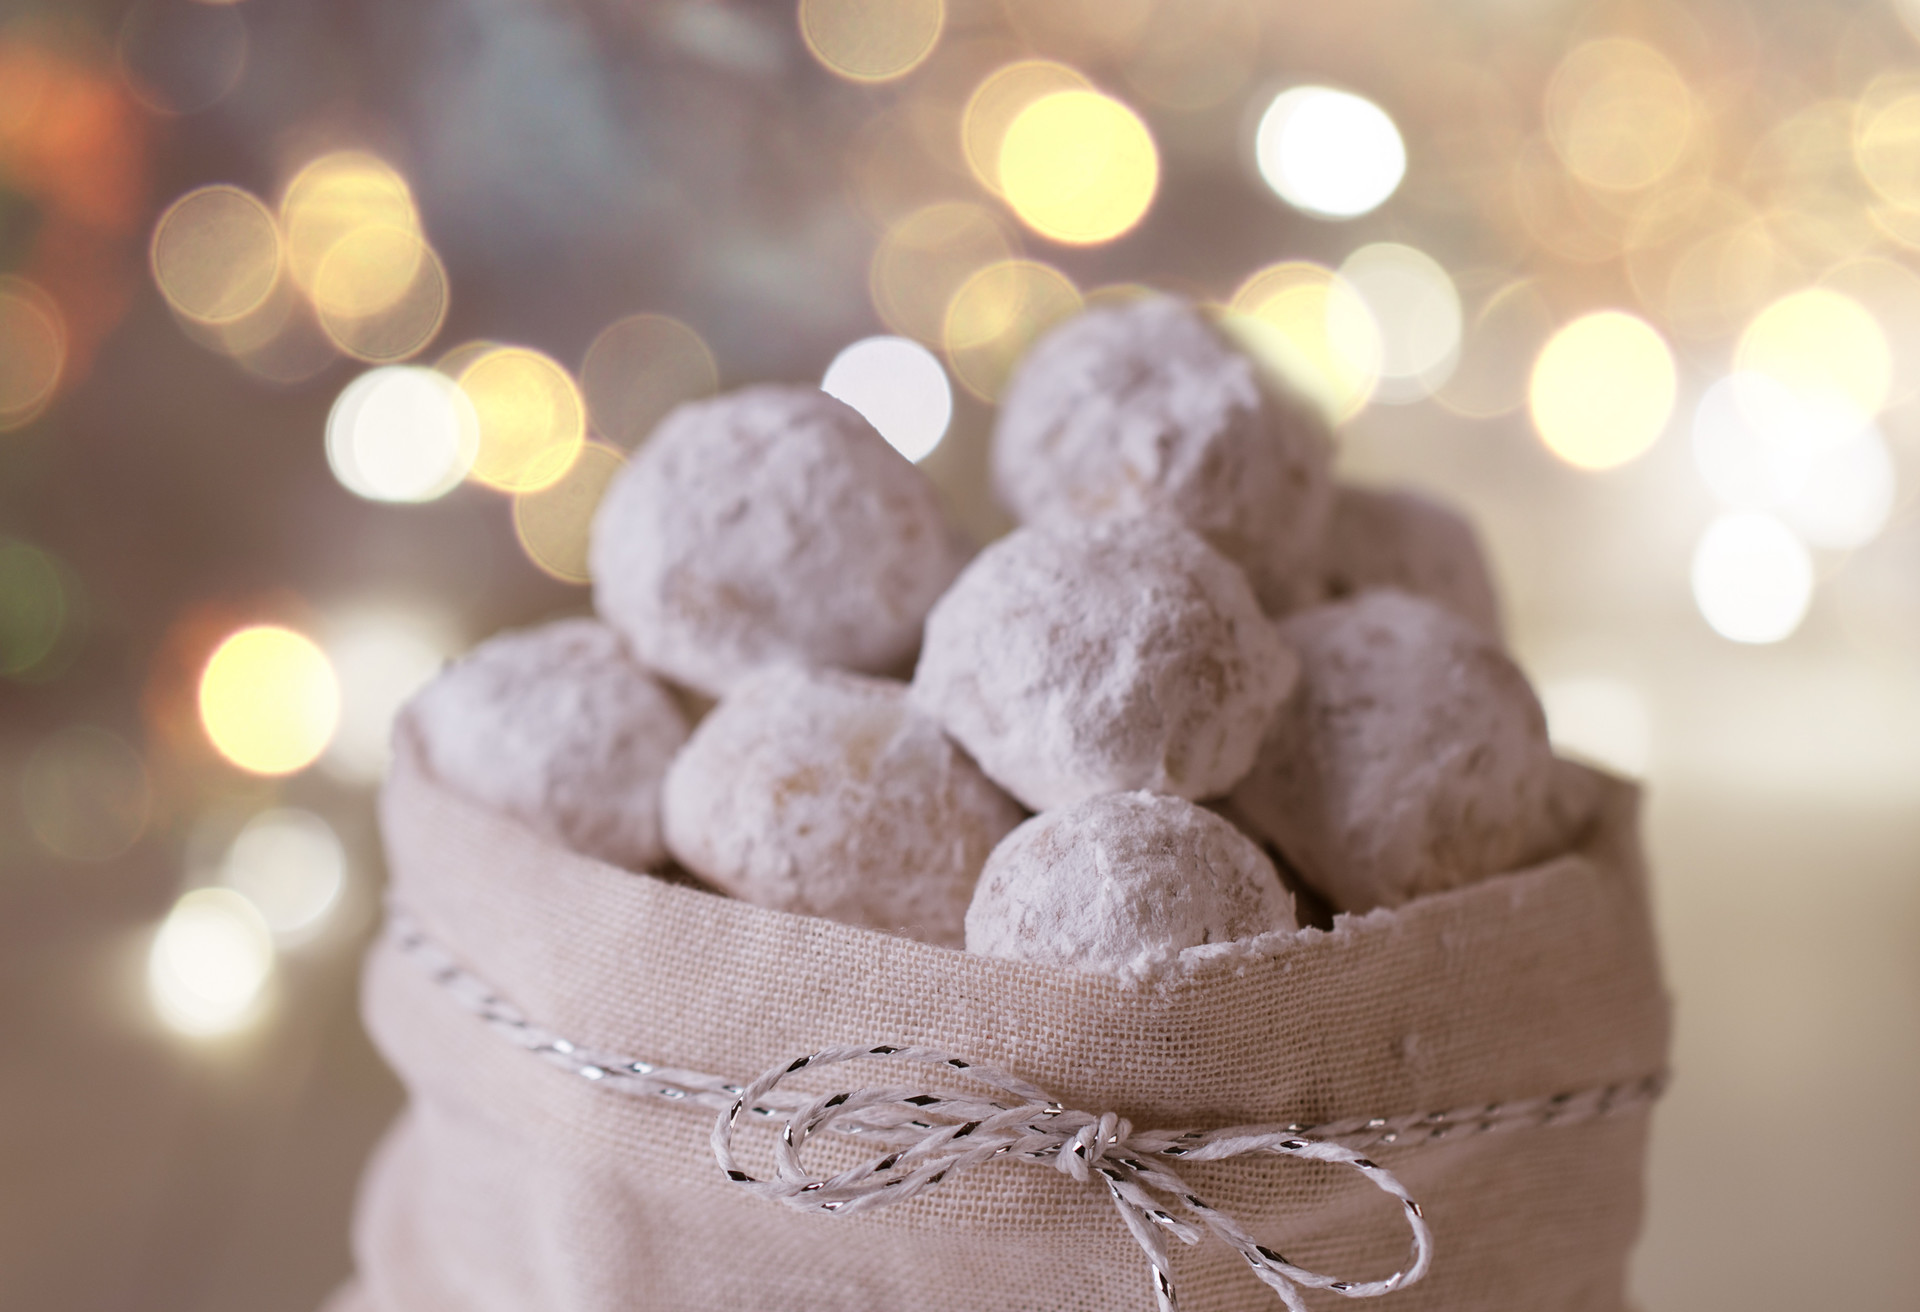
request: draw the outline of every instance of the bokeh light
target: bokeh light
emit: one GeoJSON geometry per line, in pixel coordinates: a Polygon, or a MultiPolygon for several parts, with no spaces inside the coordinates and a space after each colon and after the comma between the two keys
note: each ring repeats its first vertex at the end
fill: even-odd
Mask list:
{"type": "Polygon", "coordinates": [[[1871,541],[1887,525],[1895,506],[1897,484],[1894,460],[1882,434],[1845,406],[1837,414],[1821,412],[1768,376],[1732,375],[1709,387],[1695,410],[1691,446],[1697,468],[1717,500],[1731,509],[1774,510],[1811,545],[1850,550],[1871,541]]]}
{"type": "Polygon", "coordinates": [[[41,743],[28,758],[20,779],[20,805],[31,832],[44,849],[67,860],[93,862],[109,860],[128,850],[138,839],[149,821],[153,799],[149,776],[140,755],[118,736],[98,727],[80,726],[63,729],[41,743]]]}
{"type": "Polygon", "coordinates": [[[1279,93],[1263,113],[1256,132],[1255,157],[1260,176],[1275,193],[1299,210],[1321,217],[1345,219],[1368,213],[1386,201],[1397,189],[1405,173],[1407,159],[1404,142],[1390,116],[1372,101],[1351,93],[1322,86],[1301,86],[1279,93]]]}
{"type": "Polygon", "coordinates": [[[1748,416],[1766,401],[1790,406],[1793,398],[1778,384],[1766,377],[1742,378],[1736,375],[1721,379],[1705,391],[1695,409],[1691,431],[1693,459],[1707,487],[1724,506],[1735,509],[1769,509],[1788,502],[1805,482],[1816,449],[1824,444],[1817,435],[1802,428],[1773,423],[1755,424],[1748,416]]]}
{"type": "Polygon", "coordinates": [[[434,362],[432,367],[450,379],[457,381],[467,368],[484,357],[502,348],[506,344],[490,339],[471,339],[460,343],[442,353],[434,362]]]}
{"type": "Polygon", "coordinates": [[[328,745],[339,720],[340,698],[338,682],[326,655],[310,638],[286,627],[263,625],[240,630],[223,641],[207,661],[198,684],[198,707],[202,727],[215,749],[232,764],[250,773],[273,776],[293,773],[312,763],[328,745]]]}
{"type": "Polygon", "coordinates": [[[920,344],[902,337],[881,336],[862,339],[839,351],[821,380],[821,389],[859,411],[891,445],[909,460],[919,461],[932,452],[946,432],[952,416],[953,394],[945,371],[937,357],[920,344]]]}
{"type": "Polygon", "coordinates": [[[940,202],[916,210],[888,228],[877,245],[870,267],[870,294],[882,321],[895,332],[930,344],[942,341],[949,304],[963,285],[981,269],[1012,259],[1014,252],[1010,238],[994,215],[979,205],[963,202],[940,202]]]}
{"type": "Polygon", "coordinates": [[[227,4],[190,0],[136,0],[122,18],[116,50],[128,89],[147,108],[162,114],[183,115],[201,112],[220,102],[238,85],[247,64],[249,42],[245,23],[238,11],[227,4]]]}
{"type": "Polygon", "coordinates": [[[394,228],[368,227],[355,230],[337,243],[323,260],[314,278],[313,301],[319,324],[332,344],[345,354],[371,363],[406,359],[425,348],[439,332],[449,310],[450,296],[447,274],[437,254],[415,233],[394,228]]]}
{"type": "Polygon", "coordinates": [[[239,1030],[257,1019],[274,966],[275,950],[271,929],[258,909],[243,895],[230,888],[198,888],[181,895],[157,931],[149,954],[147,978],[149,997],[161,1019],[178,1032],[195,1037],[208,1037],[239,1030]]]}
{"type": "Polygon", "coordinates": [[[251,818],[234,839],[221,866],[221,883],[250,901],[278,942],[290,945],[311,939],[340,900],[349,873],[346,851],[334,830],[321,816],[295,808],[273,808],[251,818]]]}
{"type": "Polygon", "coordinates": [[[644,313],[622,318],[601,331],[588,349],[580,373],[580,385],[594,432],[616,445],[631,451],[647,436],[662,417],[677,405],[711,395],[718,387],[718,370],[714,355],[700,334],[684,323],[667,315],[644,313]]]}
{"type": "Polygon", "coordinates": [[[391,365],[367,371],[346,386],[335,401],[326,424],[326,445],[329,464],[340,484],[369,501],[422,502],[439,498],[460,484],[472,468],[481,444],[479,418],[464,389],[437,371],[417,366],[391,365]]]}
{"type": "Polygon", "coordinates": [[[0,676],[17,677],[30,674],[56,650],[67,624],[69,609],[67,591],[60,568],[47,553],[27,543],[0,538],[0,676]]]}
{"type": "Polygon", "coordinates": [[[1887,408],[1894,408],[1920,397],[1920,274],[1892,258],[1874,256],[1846,261],[1823,272],[1818,285],[1844,294],[1867,312],[1880,330],[1889,354],[1891,372],[1887,408]]]}
{"type": "Polygon", "coordinates": [[[1550,737],[1557,752],[1580,757],[1620,775],[1635,779],[1646,776],[1652,754],[1652,723],[1643,694],[1633,684],[1617,678],[1602,676],[1580,676],[1543,680],[1539,696],[1547,717],[1550,737]]]}
{"type": "Polygon", "coordinates": [[[807,48],[831,72],[854,81],[877,82],[899,78],[917,68],[931,54],[940,37],[945,18],[943,0],[799,0],[798,25],[807,48]]]}
{"type": "Polygon", "coordinates": [[[1717,517],[1700,538],[1692,558],[1691,581],[1695,601],[1708,626],[1725,638],[1748,645],[1780,642],[1798,629],[1811,601],[1815,570],[1808,550],[1792,532],[1774,516],[1758,511],[1739,511],[1717,517]]]}
{"type": "Polygon", "coordinates": [[[1150,133],[1137,114],[1121,102],[1090,90],[1070,90],[1051,93],[1027,105],[1008,127],[1001,142],[998,171],[1001,192],[1018,217],[1035,232],[1059,243],[1082,245],[1109,241],[1133,229],[1151,205],[1159,184],[1159,156],[1150,133]]]}
{"type": "Polygon", "coordinates": [[[1648,187],[1674,170],[1688,148],[1694,117],[1693,98],[1686,82],[1665,55],[1642,42],[1618,36],[1588,41],[1567,54],[1555,71],[1546,95],[1546,120],[1550,142],[1570,173],[1591,187],[1626,192],[1648,187]]]}
{"type": "Polygon", "coordinates": [[[542,571],[567,583],[589,583],[588,546],[592,518],[607,487],[626,461],[620,449],[590,441],[580,448],[576,458],[561,478],[535,489],[519,491],[513,497],[513,519],[516,536],[527,557],[542,571]]]}
{"type": "Polygon", "coordinates": [[[156,224],[150,254],[155,283],[170,306],[183,317],[205,325],[237,321],[262,305],[272,291],[282,267],[282,243],[274,216],[260,200],[238,187],[218,185],[193,190],[171,204],[156,224]]]}
{"type": "Polygon", "coordinates": [[[940,337],[952,375],[967,389],[984,400],[997,401],[1019,359],[1039,335],[1083,309],[1082,297],[1071,279],[1050,265],[1028,260],[1006,260],[981,268],[958,289],[948,305],[940,337]]]}
{"type": "Polygon", "coordinates": [[[477,417],[479,442],[470,476],[481,484],[510,493],[534,491],[559,481],[573,465],[586,441],[586,411],[580,391],[568,372],[549,356],[527,348],[507,346],[488,350],[463,368],[457,378],[477,417]]]}
{"type": "Polygon", "coordinates": [[[1878,430],[1868,426],[1842,442],[1824,444],[1816,453],[1799,488],[1779,507],[1784,520],[1811,545],[1836,550],[1850,550],[1869,544],[1889,524],[1896,502],[1896,469],[1888,445],[1878,430]]]}
{"type": "Polygon", "coordinates": [[[0,276],[0,433],[22,426],[38,417],[49,404],[60,381],[67,357],[67,334],[58,307],[40,288],[20,278],[0,276]]]}
{"type": "Polygon", "coordinates": [[[1356,249],[1337,271],[1369,309],[1380,336],[1378,399],[1394,404],[1420,400],[1445,382],[1458,362],[1462,336],[1462,309],[1455,283],[1440,264],[1422,251],[1398,243],[1377,243],[1356,249]]]}
{"type": "Polygon", "coordinates": [[[1735,368],[1741,375],[1775,381],[1801,403],[1804,412],[1781,413],[1772,394],[1760,397],[1750,407],[1750,417],[1757,425],[1818,423],[1815,413],[1829,414],[1842,437],[1879,412],[1888,401],[1892,384],[1892,351],[1875,317],[1851,297],[1827,287],[1813,287],[1776,300],[1755,316],[1743,331],[1735,351],[1735,368]]]}
{"type": "Polygon", "coordinates": [[[1233,294],[1221,327],[1287,386],[1316,402],[1334,423],[1344,422],[1365,407],[1379,382],[1382,353],[1380,331],[1366,303],[1342,277],[1320,265],[1298,260],[1270,266],[1249,277],[1233,294]]]}
{"type": "Polygon", "coordinates": [[[1006,64],[985,77],[973,91],[962,112],[961,139],[965,160],[979,183],[997,195],[1003,194],[1000,179],[1000,153],[1008,129],[1028,106],[1049,95],[1068,90],[1091,90],[1091,84],[1078,70],[1050,60],[1028,59],[1006,64]]]}
{"type": "Polygon", "coordinates": [[[1537,433],[1553,453],[1577,468],[1600,471],[1630,462],[1651,447],[1667,426],[1676,399],[1677,373],[1673,355],[1657,331],[1639,317],[1611,309],[1586,315],[1564,326],[1548,342],[1534,362],[1529,391],[1530,414],[1537,433]]]}
{"type": "Polygon", "coordinates": [[[1920,210],[1920,89],[1911,89],[1878,105],[1865,98],[1856,113],[1854,147],[1856,160],[1862,176],[1887,201],[1904,210],[1920,210]]]}
{"type": "MultiPolygon", "coordinates": [[[[293,319],[307,306],[301,293],[288,277],[278,275],[261,301],[235,318],[217,322],[195,320],[174,307],[187,336],[206,347],[235,358],[256,352],[287,331],[293,319]]],[[[330,348],[325,352],[329,359],[335,358],[330,348]]],[[[274,240],[277,248],[279,238],[275,227],[274,240]]]]}
{"type": "Polygon", "coordinates": [[[376,783],[383,777],[391,755],[391,739],[394,720],[406,701],[435,676],[462,644],[452,624],[413,610],[374,607],[346,615],[326,626],[323,645],[341,688],[341,706],[338,727],[321,758],[320,767],[331,777],[356,787],[376,783]]]}
{"type": "MultiPolygon", "coordinates": [[[[301,169],[287,187],[281,202],[281,221],[290,272],[300,287],[312,294],[323,264],[338,245],[360,231],[394,231],[419,237],[419,224],[410,188],[397,171],[376,156],[361,151],[340,151],[318,157],[301,169]]],[[[398,282],[387,304],[399,298],[413,274],[406,261],[418,257],[418,250],[387,239],[373,238],[358,256],[374,267],[361,272],[353,261],[334,270],[333,293],[346,301],[335,308],[344,314],[379,308],[380,288],[398,282]]]]}

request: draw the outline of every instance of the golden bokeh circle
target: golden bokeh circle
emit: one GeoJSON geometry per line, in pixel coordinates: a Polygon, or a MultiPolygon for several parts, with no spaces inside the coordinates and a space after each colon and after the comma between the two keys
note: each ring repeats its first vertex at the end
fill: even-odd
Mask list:
{"type": "Polygon", "coordinates": [[[242,629],[225,639],[206,662],[198,687],[198,708],[203,729],[215,749],[232,764],[250,773],[272,776],[294,773],[315,761],[330,741],[340,714],[340,689],[330,662],[318,645],[301,633],[280,626],[264,625],[242,629]]]}
{"type": "Polygon", "coordinates": [[[239,187],[216,185],[193,190],[172,203],[156,223],[150,247],[150,262],[156,284],[169,305],[184,318],[203,324],[222,324],[239,320],[263,304],[271,294],[282,269],[283,249],[278,224],[265,204],[239,187]]]}
{"type": "Polygon", "coordinates": [[[1862,116],[1857,123],[1854,147],[1860,173],[1879,194],[1903,209],[1920,210],[1920,92],[1900,97],[1862,116]]]}
{"type": "Polygon", "coordinates": [[[970,95],[962,112],[961,141],[966,162],[980,184],[997,195],[1002,193],[1000,178],[1000,152],[1008,129],[1027,107],[1048,95],[1063,91],[1092,89],[1088,79],[1070,66],[1049,60],[1027,59],[1004,65],[985,77],[970,95]]]}
{"type": "Polygon", "coordinates": [[[1840,264],[1822,274],[1819,284],[1848,296],[1865,309],[1881,329],[1890,360],[1890,387],[1886,405],[1899,406],[1920,395],[1920,273],[1890,258],[1871,257],[1840,264]]]}
{"type": "Polygon", "coordinates": [[[877,245],[869,270],[870,296],[881,319],[895,332],[933,345],[942,342],[947,308],[958,289],[980,269],[1014,258],[1015,249],[1000,221],[984,207],[967,202],[952,201],[923,206],[888,228],[877,245]]]}
{"type": "Polygon", "coordinates": [[[468,367],[483,357],[502,348],[506,344],[490,339],[471,339],[457,344],[443,352],[434,362],[432,367],[456,382],[468,367]]]}
{"type": "Polygon", "coordinates": [[[562,478],[538,490],[517,493],[513,499],[513,519],[516,536],[527,557],[542,571],[567,583],[585,584],[591,581],[588,563],[590,529],[593,517],[609,484],[625,464],[623,452],[602,442],[587,442],[562,478]]]}
{"type": "Polygon", "coordinates": [[[1145,124],[1135,112],[1117,100],[1090,90],[1067,90],[1046,95],[1026,106],[1006,129],[999,153],[998,178],[1006,202],[1029,228],[1062,244],[1087,245],[1108,242],[1130,231],[1144,217],[1158,190],[1160,165],[1157,149],[1145,124]]]}
{"type": "Polygon", "coordinates": [[[1220,327],[1284,386],[1308,397],[1337,425],[1366,407],[1379,383],[1383,349],[1378,328],[1362,297],[1334,271],[1308,261],[1288,261],[1261,269],[1245,280],[1230,299],[1220,327]]]}
{"type": "Polygon", "coordinates": [[[492,349],[465,366],[457,380],[472,404],[478,422],[479,442],[470,477],[485,485],[509,493],[534,491],[558,482],[574,464],[586,441],[586,411],[579,389],[567,371],[549,356],[528,348],[508,346],[492,349]]]}
{"type": "Polygon", "coordinates": [[[406,359],[428,346],[444,324],[450,301],[449,281],[438,255],[414,233],[390,228],[371,227],[357,230],[338,242],[319,267],[312,296],[318,320],[328,339],[343,353],[367,362],[386,363],[406,359]]]}
{"type": "Polygon", "coordinates": [[[1539,437],[1557,457],[1579,469],[1602,470],[1622,465],[1640,456],[1658,440],[1672,415],[1677,392],[1677,369],[1665,340],[1649,323],[1625,311],[1608,310],[1588,314],[1561,327],[1541,350],[1533,365],[1528,394],[1530,415],[1539,437]]]}
{"type": "Polygon", "coordinates": [[[0,276],[0,433],[23,426],[42,413],[53,397],[66,364],[67,334],[57,304],[34,284],[18,277],[0,276]]]}
{"type": "Polygon", "coordinates": [[[281,227],[284,235],[289,270],[298,285],[311,293],[323,264],[336,245],[361,229],[393,229],[418,234],[420,227],[410,188],[398,172],[378,157],[363,151],[340,151],[324,155],[305,165],[289,184],[281,202],[281,227]]]}
{"type": "Polygon", "coordinates": [[[644,313],[626,317],[601,330],[582,361],[580,384],[594,432],[628,451],[637,446],[665,414],[682,403],[711,395],[718,388],[718,366],[712,351],[697,331],[680,321],[662,314],[644,313]]]}
{"type": "Polygon", "coordinates": [[[1803,399],[1842,405],[1863,421],[1886,407],[1893,384],[1892,351],[1877,318],[1855,299],[1831,287],[1813,287],[1784,296],[1762,309],[1742,331],[1733,359],[1737,372],[1764,375],[1803,399]]]}
{"type": "Polygon", "coordinates": [[[1546,118],[1549,140],[1570,173],[1592,188],[1627,192],[1647,187],[1671,172],[1684,156],[1696,119],[1692,92],[1669,58],[1645,43],[1625,37],[1608,37],[1587,41],[1570,52],[1557,67],[1546,93],[1546,118]]]}
{"type": "Polygon", "coordinates": [[[809,51],[832,73],[856,82],[884,82],[904,76],[925,61],[938,43],[945,20],[944,0],[800,0],[797,15],[800,32],[809,51]]]}
{"type": "Polygon", "coordinates": [[[1069,277],[1048,265],[1028,260],[1005,260],[980,270],[964,283],[948,305],[941,339],[951,372],[969,391],[990,402],[998,399],[1012,371],[1031,343],[1049,328],[1081,311],[1084,301],[1069,277]]]}
{"type": "Polygon", "coordinates": [[[412,228],[381,224],[358,226],[333,243],[315,270],[308,290],[318,313],[344,319],[366,318],[390,308],[408,293],[426,257],[426,244],[412,228]]]}

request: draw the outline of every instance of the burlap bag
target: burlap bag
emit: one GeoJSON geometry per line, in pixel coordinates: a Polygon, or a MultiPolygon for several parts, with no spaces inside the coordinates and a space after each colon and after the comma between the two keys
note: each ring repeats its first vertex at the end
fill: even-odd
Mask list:
{"type": "MultiPolygon", "coordinates": [[[[581,1044],[744,1081],[801,1052],[846,1043],[929,1044],[1019,1073],[1078,1110],[1119,1112],[1144,1129],[1446,1117],[1367,1150],[1422,1202],[1437,1245],[1430,1275],[1373,1305],[1397,1312],[1623,1312],[1625,1262],[1640,1223],[1648,1080],[1663,1071],[1668,1029],[1629,787],[1610,782],[1601,820],[1576,854],[1249,953],[1225,951],[1162,985],[1127,988],[1104,977],[988,959],[732,901],[576,856],[438,786],[404,747],[382,801],[394,901],[460,962],[541,1024],[581,1044]],[[1583,1113],[1484,1133],[1508,1108],[1558,1094],[1583,1113]]],[[[902,1204],[850,1217],[800,1213],[750,1195],[722,1177],[708,1146],[714,1112],[617,1093],[539,1059],[479,1021],[390,937],[374,948],[365,971],[365,1020],[412,1098],[367,1171],[354,1231],[360,1281],[335,1299],[335,1312],[636,1312],[641,1309],[812,1312],[1153,1309],[1148,1265],[1104,1192],[1036,1162],[997,1158],[902,1204]]],[[[1261,1155],[1179,1168],[1194,1190],[1296,1262],[1343,1278],[1378,1279],[1406,1261],[1407,1225],[1396,1204],[1345,1169],[1261,1155]]],[[[1211,1238],[1172,1253],[1180,1304],[1188,1312],[1281,1307],[1233,1250],[1211,1238]]],[[[861,1080],[858,1065],[803,1073],[818,1091],[861,1080]]],[[[765,1162],[770,1130],[743,1130],[742,1154],[765,1162]]],[[[1349,1306],[1337,1293],[1312,1292],[1312,1308],[1349,1306]]]]}

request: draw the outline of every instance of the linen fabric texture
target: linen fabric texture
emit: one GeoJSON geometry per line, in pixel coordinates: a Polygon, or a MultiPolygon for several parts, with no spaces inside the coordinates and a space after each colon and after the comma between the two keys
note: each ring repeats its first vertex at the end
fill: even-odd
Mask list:
{"type": "MultiPolygon", "coordinates": [[[[1596,823],[1575,851],[1544,864],[1314,930],[1200,951],[1167,977],[1145,983],[984,957],[731,900],[582,857],[444,788],[426,773],[405,734],[380,804],[394,898],[441,945],[539,1024],[581,1045],[745,1082],[778,1063],[840,1043],[927,1045],[1018,1073],[1076,1109],[1123,1114],[1139,1129],[1301,1123],[1470,1108],[1638,1081],[1663,1069],[1669,1026],[1637,837],[1637,792],[1610,779],[1596,823]]],[[[850,1216],[803,1213],[756,1198],[724,1178],[709,1150],[712,1110],[623,1095],[552,1066],[494,1033],[384,939],[365,963],[364,1019],[411,1099],[367,1168],[353,1230],[358,1277],[328,1312],[864,1312],[1152,1312],[1149,1266],[1102,1189],[1076,1182],[1043,1162],[995,1159],[902,1204],[850,1216]]],[[[1606,1118],[1367,1149],[1420,1200],[1436,1236],[1428,1278],[1371,1304],[1386,1312],[1623,1312],[1626,1261],[1641,1221],[1647,1112],[1646,1103],[1606,1118]]],[[[1408,1234],[1398,1206],[1347,1169],[1266,1156],[1172,1166],[1196,1192],[1294,1262],[1345,1279],[1377,1279],[1405,1264],[1408,1234]]],[[[1228,1246],[1210,1237],[1194,1248],[1174,1243],[1173,1271],[1184,1312],[1270,1312],[1282,1305],[1228,1246]]],[[[921,1068],[856,1064],[800,1073],[786,1087],[824,1091],[916,1079],[921,1068]]],[[[746,1123],[736,1144],[748,1169],[765,1176],[774,1128],[746,1123]]],[[[808,1148],[821,1174],[870,1155],[872,1148],[846,1138],[808,1148]]],[[[1352,1306],[1335,1292],[1308,1291],[1314,1309],[1352,1306]]],[[[966,1085],[929,1069],[930,1093],[966,1085]]]]}

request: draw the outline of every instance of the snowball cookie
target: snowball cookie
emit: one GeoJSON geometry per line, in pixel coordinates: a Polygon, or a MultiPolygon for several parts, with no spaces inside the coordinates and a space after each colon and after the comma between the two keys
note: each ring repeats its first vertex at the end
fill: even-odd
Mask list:
{"type": "Polygon", "coordinates": [[[1159,510],[1174,515],[1246,570],[1264,606],[1276,614],[1298,603],[1312,580],[1331,507],[1330,437],[1325,424],[1305,401],[1283,394],[1184,301],[1158,296],[1086,312],[1045,335],[1023,359],[1004,396],[992,444],[993,479],[1000,499],[1023,522],[1159,510]]]}
{"type": "Polygon", "coordinates": [[[1462,884],[1521,865],[1539,830],[1554,771],[1542,709],[1521,672],[1485,631],[1434,602],[1388,589],[1303,612],[1281,625],[1303,664],[1298,695],[1274,720],[1253,771],[1231,795],[1237,811],[1280,849],[1302,877],[1340,911],[1363,911],[1462,884]]]}
{"type": "Polygon", "coordinates": [[[663,806],[668,847],[683,865],[725,892],[758,905],[824,917],[955,947],[962,945],[965,910],[986,854],[1025,814],[909,701],[905,684],[832,671],[770,666],[740,682],[702,722],[668,773],[663,806]]]}
{"type": "Polygon", "coordinates": [[[1035,811],[1071,804],[1097,794],[1139,788],[1196,799],[1223,794],[1250,768],[1266,725],[1295,682],[1299,666],[1236,567],[1171,518],[1143,516],[1090,522],[1065,521],[1019,528],[978,555],[930,614],[913,686],[914,701],[938,719],[994,780],[1035,811]]]}
{"type": "Polygon", "coordinates": [[[951,581],[964,560],[926,478],[852,408],[813,387],[765,386],[682,406],[669,415],[610,486],[592,523],[590,558],[596,606],[604,618],[625,633],[643,663],[681,683],[717,696],[757,667],[782,662],[882,671],[900,668],[913,656],[926,610],[951,581]]]}
{"type": "Polygon", "coordinates": [[[405,718],[431,772],[447,785],[486,805],[498,808],[575,850],[636,871],[656,866],[665,860],[660,821],[660,787],[670,762],[688,735],[687,721],[668,692],[638,665],[617,632],[594,620],[577,619],[495,636],[446,669],[410,701],[405,718]]]}
{"type": "Polygon", "coordinates": [[[1184,799],[1139,791],[1099,795],[1027,820],[998,844],[988,859],[965,919],[968,952],[1137,976],[1188,948],[1298,928],[1291,899],[1269,859],[1227,820],[1184,799]]]}
{"type": "Polygon", "coordinates": [[[1467,519],[1439,502],[1408,491],[1339,486],[1326,547],[1326,589],[1334,599],[1385,586],[1424,596],[1447,606],[1496,637],[1502,632],[1495,589],[1475,532],[1467,519]]]}

